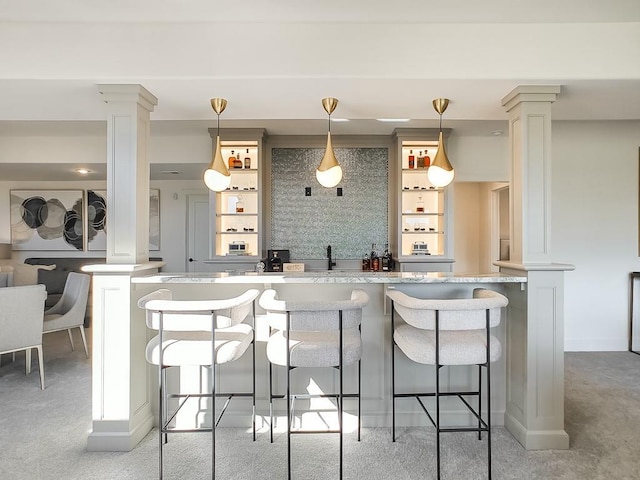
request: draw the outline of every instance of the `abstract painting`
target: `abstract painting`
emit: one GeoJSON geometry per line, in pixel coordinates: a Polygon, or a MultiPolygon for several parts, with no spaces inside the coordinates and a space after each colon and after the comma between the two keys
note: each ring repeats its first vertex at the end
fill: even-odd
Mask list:
{"type": "Polygon", "coordinates": [[[11,190],[10,195],[10,207],[11,237],[14,250],[63,250],[80,251],[84,250],[83,225],[83,190],[11,190]]]}
{"type": "MultiPolygon", "coordinates": [[[[93,251],[106,251],[107,203],[106,191],[102,190],[87,190],[87,220],[88,226],[87,230],[88,250],[93,251]]],[[[160,193],[158,189],[150,189],[149,208],[149,251],[156,251],[160,249],[160,203],[159,199],[160,193]]]]}

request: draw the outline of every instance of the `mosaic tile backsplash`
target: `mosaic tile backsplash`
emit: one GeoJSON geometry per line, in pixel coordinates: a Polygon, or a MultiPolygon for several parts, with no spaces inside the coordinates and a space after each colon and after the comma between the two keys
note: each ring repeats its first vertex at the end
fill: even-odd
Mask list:
{"type": "Polygon", "coordinates": [[[333,256],[338,259],[358,259],[371,250],[371,244],[376,243],[381,252],[388,240],[388,148],[335,148],[334,152],[343,170],[343,179],[335,188],[324,188],[316,180],[315,171],[324,153],[324,148],[273,148],[272,153],[272,183],[271,249],[289,249],[292,260],[326,258],[326,247],[331,244],[333,256]],[[311,187],[311,196],[305,196],[305,187],[311,187]],[[343,196],[337,196],[337,188],[342,188],[343,196]]]}

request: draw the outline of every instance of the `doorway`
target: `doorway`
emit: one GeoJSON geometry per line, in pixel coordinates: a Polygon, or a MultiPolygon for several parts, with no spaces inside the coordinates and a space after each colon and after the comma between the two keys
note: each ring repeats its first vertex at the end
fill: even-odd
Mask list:
{"type": "Polygon", "coordinates": [[[208,271],[208,265],[203,261],[210,258],[210,250],[209,199],[209,195],[205,194],[188,194],[187,197],[187,243],[185,265],[185,271],[191,273],[204,272],[208,271]]]}

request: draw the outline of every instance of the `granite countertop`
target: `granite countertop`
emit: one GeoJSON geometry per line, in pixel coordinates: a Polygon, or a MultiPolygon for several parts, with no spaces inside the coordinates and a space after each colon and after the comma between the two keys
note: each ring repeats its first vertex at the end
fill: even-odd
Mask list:
{"type": "Polygon", "coordinates": [[[439,283],[527,283],[527,277],[497,273],[477,274],[457,274],[445,272],[379,272],[345,271],[333,270],[329,271],[274,273],[256,273],[252,272],[238,273],[191,273],[158,274],[133,277],[132,283],[157,284],[167,283],[171,284],[190,283],[237,283],[266,284],[286,283],[313,284],[337,284],[341,283],[350,284],[364,283],[377,284],[439,283]]]}

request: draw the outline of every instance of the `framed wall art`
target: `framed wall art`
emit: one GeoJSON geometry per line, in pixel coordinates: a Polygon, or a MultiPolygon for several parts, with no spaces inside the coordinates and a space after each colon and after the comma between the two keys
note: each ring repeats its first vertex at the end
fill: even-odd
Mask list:
{"type": "MultiPolygon", "coordinates": [[[[106,190],[87,190],[87,249],[90,251],[102,251],[106,250],[107,218],[107,210],[108,212],[106,190]]],[[[160,247],[160,192],[158,189],[150,189],[149,206],[149,251],[158,251],[160,247]]]]}
{"type": "Polygon", "coordinates": [[[83,226],[83,210],[84,198],[82,190],[10,190],[10,205],[11,239],[14,250],[61,250],[82,251],[84,247],[83,226]]]}

